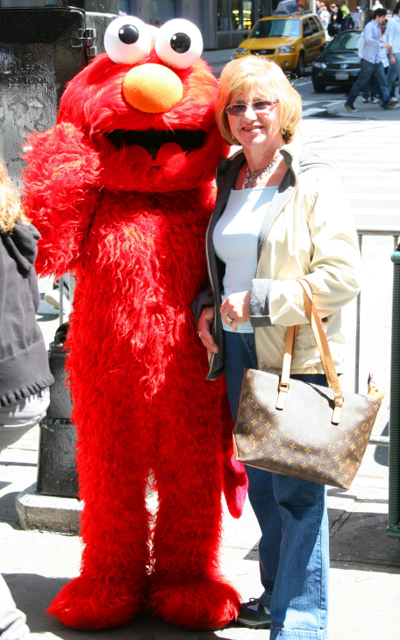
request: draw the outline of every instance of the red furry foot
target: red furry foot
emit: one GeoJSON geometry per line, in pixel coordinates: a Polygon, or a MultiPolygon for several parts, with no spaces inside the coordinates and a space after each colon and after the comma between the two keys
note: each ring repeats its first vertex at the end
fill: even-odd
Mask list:
{"type": "Polygon", "coordinates": [[[237,617],[240,605],[240,599],[238,594],[228,583],[215,579],[206,579],[202,582],[181,584],[177,583],[164,583],[154,588],[152,599],[153,614],[176,626],[191,629],[219,629],[224,627],[237,617]]]}
{"type": "Polygon", "coordinates": [[[86,630],[106,629],[124,625],[134,618],[141,609],[140,604],[143,594],[139,596],[137,587],[130,585],[119,585],[113,578],[107,583],[102,579],[89,579],[81,576],[74,579],[63,588],[46,611],[51,616],[56,616],[65,625],[72,628],[86,630]]]}

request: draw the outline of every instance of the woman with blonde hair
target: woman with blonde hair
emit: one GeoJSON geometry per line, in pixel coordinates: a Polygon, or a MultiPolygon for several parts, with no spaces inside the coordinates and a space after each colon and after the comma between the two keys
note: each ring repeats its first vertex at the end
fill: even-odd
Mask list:
{"type": "MultiPolygon", "coordinates": [[[[46,350],[41,331],[36,321],[35,315],[39,302],[39,293],[34,265],[39,234],[22,212],[19,193],[10,181],[4,162],[0,159],[0,426],[0,451],[14,443],[45,416],[49,400],[49,387],[54,381],[49,369],[46,350]]],[[[25,615],[17,609],[7,585],[0,575],[0,638],[12,638],[16,640],[24,640],[30,637],[25,615]]]]}
{"type": "MultiPolygon", "coordinates": [[[[235,155],[222,161],[217,174],[218,196],[207,233],[206,244],[210,289],[200,294],[193,304],[200,338],[209,352],[210,366],[208,377],[211,381],[225,373],[232,415],[235,420],[243,368],[255,368],[276,373],[281,372],[287,326],[299,325],[292,363],[293,377],[309,382],[326,384],[320,357],[304,308],[300,278],[306,278],[316,306],[323,320],[334,361],[340,372],[344,355],[344,339],[341,329],[341,308],[355,297],[358,291],[357,272],[360,258],[356,233],[341,178],[331,167],[303,148],[299,136],[301,98],[278,66],[260,57],[247,56],[231,62],[222,71],[216,107],[216,117],[221,133],[229,144],[243,147],[235,155]]],[[[260,597],[242,605],[238,622],[252,628],[271,628],[269,640],[327,640],[329,547],[329,537],[325,486],[304,480],[246,467],[249,483],[249,497],[262,532],[259,548],[261,581],[265,592],[260,597]]],[[[307,429],[299,412],[299,428],[307,429]]]]}

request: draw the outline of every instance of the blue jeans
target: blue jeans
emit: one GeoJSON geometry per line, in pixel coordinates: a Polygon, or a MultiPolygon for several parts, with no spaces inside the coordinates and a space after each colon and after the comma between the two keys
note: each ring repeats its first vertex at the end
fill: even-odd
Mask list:
{"type": "Polygon", "coordinates": [[[364,59],[361,59],[361,69],[358,78],[352,87],[345,103],[352,106],[363,87],[372,77],[376,81],[381,100],[381,105],[384,109],[388,106],[390,98],[390,93],[385,74],[384,68],[381,62],[375,64],[371,63],[364,59]]]}
{"type": "Polygon", "coordinates": [[[387,82],[392,95],[394,96],[395,82],[398,75],[400,79],[400,53],[396,53],[394,56],[396,60],[396,64],[390,64],[388,69],[389,69],[387,77],[387,82]]]}
{"type": "MultiPolygon", "coordinates": [[[[30,429],[45,417],[50,400],[49,388],[46,388],[30,396],[5,407],[0,406],[0,451],[16,442],[30,429]]],[[[0,574],[0,638],[13,638],[13,640],[27,640],[31,637],[29,629],[26,623],[26,617],[24,613],[18,610],[6,583],[0,574]]]]}
{"type": "Polygon", "coordinates": [[[45,417],[50,401],[50,396],[49,389],[46,388],[26,398],[4,407],[0,405],[0,451],[15,443],[30,429],[35,426],[45,417]]]}
{"type": "MultiPolygon", "coordinates": [[[[326,504],[326,486],[245,466],[249,481],[249,498],[262,532],[259,549],[261,582],[264,588],[260,601],[262,605],[269,607],[272,617],[270,640],[327,640],[329,557],[329,529],[326,504]]],[[[253,334],[225,333],[225,373],[231,410],[234,420],[236,415],[243,368],[258,368],[253,334]]],[[[326,385],[325,375],[296,375],[295,378],[326,385]]]]}
{"type": "Polygon", "coordinates": [[[13,638],[13,640],[27,640],[31,637],[30,634],[29,629],[26,624],[26,616],[22,612],[18,610],[6,583],[0,574],[0,638],[13,638]]]}

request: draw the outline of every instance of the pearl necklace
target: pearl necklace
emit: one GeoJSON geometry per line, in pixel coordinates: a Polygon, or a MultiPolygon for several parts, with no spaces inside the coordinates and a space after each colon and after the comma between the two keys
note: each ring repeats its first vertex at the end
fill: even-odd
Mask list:
{"type": "Polygon", "coordinates": [[[279,157],[278,155],[269,165],[260,171],[252,172],[248,166],[247,168],[245,176],[243,183],[242,189],[249,188],[253,188],[257,185],[257,180],[267,174],[271,173],[272,169],[277,162],[279,157]]]}

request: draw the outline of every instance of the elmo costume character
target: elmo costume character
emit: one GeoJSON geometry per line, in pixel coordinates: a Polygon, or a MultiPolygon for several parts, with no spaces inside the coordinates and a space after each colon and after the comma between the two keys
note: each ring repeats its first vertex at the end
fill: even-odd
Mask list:
{"type": "Polygon", "coordinates": [[[37,267],[42,276],[73,271],[77,280],[68,340],[68,366],[73,402],[72,417],[78,432],[77,459],[81,500],[85,500],[80,530],[84,545],[80,575],[63,588],[48,610],[67,626],[82,629],[98,629],[123,625],[148,606],[153,614],[182,627],[206,629],[224,626],[238,614],[239,595],[222,577],[217,566],[221,527],[221,492],[224,487],[231,513],[238,518],[242,504],[245,479],[243,469],[227,464],[231,439],[229,411],[221,381],[206,382],[207,357],[195,330],[190,304],[207,282],[203,240],[214,202],[213,174],[226,149],[215,124],[214,109],[217,82],[201,57],[202,45],[199,29],[185,20],[169,20],[157,33],[138,19],[124,16],[110,23],[105,36],[106,53],[100,55],[69,83],[61,101],[57,126],[30,138],[26,151],[25,207],[42,234],[37,267]],[[154,523],[145,501],[149,476],[158,492],[158,509],[154,523]]]}

